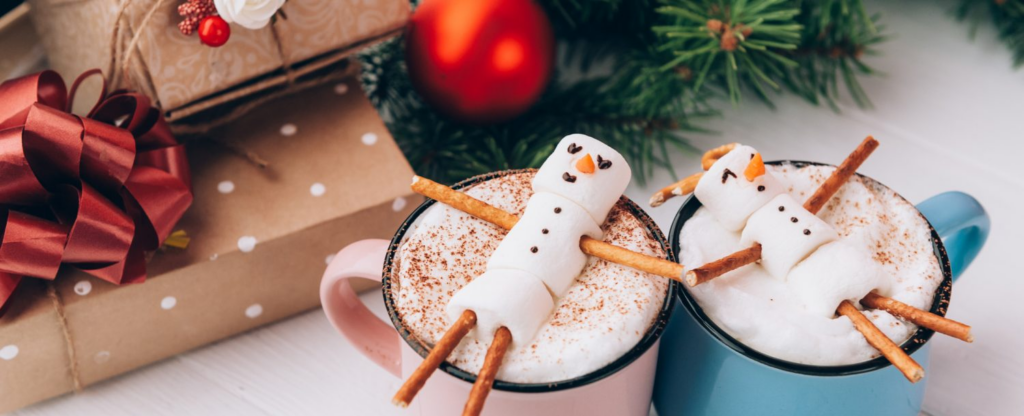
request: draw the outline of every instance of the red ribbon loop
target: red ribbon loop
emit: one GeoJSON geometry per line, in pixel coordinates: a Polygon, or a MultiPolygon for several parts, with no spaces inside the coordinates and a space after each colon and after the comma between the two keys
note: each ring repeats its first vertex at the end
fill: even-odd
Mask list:
{"type": "Polygon", "coordinates": [[[53,280],[61,263],[69,264],[115,284],[139,282],[145,279],[145,252],[155,250],[167,237],[192,201],[189,170],[184,149],[173,137],[159,110],[150,106],[149,98],[139,94],[117,91],[108,96],[104,90],[86,119],[67,112],[81,81],[99,71],[93,70],[82,74],[74,83],[69,96],[62,78],[50,70],[0,83],[0,308],[8,300],[23,276],[53,280]]]}

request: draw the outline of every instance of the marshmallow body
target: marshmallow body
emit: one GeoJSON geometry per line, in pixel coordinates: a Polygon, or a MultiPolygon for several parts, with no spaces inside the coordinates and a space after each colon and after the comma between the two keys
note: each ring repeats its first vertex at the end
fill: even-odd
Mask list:
{"type": "Polygon", "coordinates": [[[564,295],[586,264],[588,256],[581,251],[579,241],[584,234],[600,240],[603,236],[601,229],[583,208],[558,195],[543,192],[534,194],[529,201],[522,217],[505,237],[490,259],[488,269],[513,269],[522,270],[534,276],[544,283],[556,298],[564,295]]]}
{"type": "Polygon", "coordinates": [[[815,251],[819,247],[839,238],[838,233],[828,224],[802,207],[800,203],[793,199],[789,194],[784,193],[775,197],[751,216],[742,232],[741,243],[746,246],[759,242],[762,246],[761,266],[772,276],[784,281],[791,268],[815,251]]]}
{"type": "Polygon", "coordinates": [[[573,134],[562,139],[540,168],[533,181],[534,192],[547,192],[559,195],[581,206],[593,219],[596,224],[603,224],[608,213],[623,193],[631,178],[631,169],[621,154],[598,140],[582,134],[573,134]],[[591,173],[580,172],[577,167],[577,162],[588,155],[593,159],[595,170],[591,173]]]}
{"type": "Polygon", "coordinates": [[[854,243],[847,239],[841,239],[821,246],[812,254],[793,268],[788,277],[788,284],[802,301],[808,312],[822,317],[831,318],[835,315],[837,306],[844,300],[848,300],[855,304],[872,290],[878,290],[882,293],[888,292],[888,279],[883,269],[875,262],[870,253],[859,244],[854,243]]]}
{"type": "Polygon", "coordinates": [[[694,195],[725,229],[736,232],[741,230],[750,216],[774,197],[785,192],[785,187],[768,171],[751,181],[746,178],[744,173],[752,158],[757,152],[754,148],[740,145],[722,157],[701,177],[694,191],[694,195]]]}
{"type": "Polygon", "coordinates": [[[446,310],[449,319],[454,323],[465,310],[472,310],[477,315],[477,322],[472,335],[481,341],[490,342],[499,328],[503,326],[508,328],[512,335],[512,345],[529,342],[553,311],[554,303],[550,294],[542,282],[528,273],[520,270],[500,269],[487,271],[459,290],[451,299],[446,310]]]}

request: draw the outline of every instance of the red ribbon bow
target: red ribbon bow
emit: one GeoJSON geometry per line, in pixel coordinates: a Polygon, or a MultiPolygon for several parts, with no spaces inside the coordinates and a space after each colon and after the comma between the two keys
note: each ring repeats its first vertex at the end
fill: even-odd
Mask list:
{"type": "Polygon", "coordinates": [[[61,263],[68,263],[99,278],[116,284],[140,282],[145,279],[145,252],[157,249],[192,202],[189,171],[184,148],[173,137],[163,116],[144,95],[117,91],[107,96],[105,84],[98,102],[85,118],[68,112],[80,81],[101,72],[92,69],[77,78],[68,94],[63,80],[56,72],[46,71],[0,83],[0,308],[6,303],[23,276],[54,280],[61,263]]]}

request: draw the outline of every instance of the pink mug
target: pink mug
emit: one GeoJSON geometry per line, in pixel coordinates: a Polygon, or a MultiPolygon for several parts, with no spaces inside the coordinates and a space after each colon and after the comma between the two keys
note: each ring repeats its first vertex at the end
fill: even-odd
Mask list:
{"type": "MultiPolygon", "coordinates": [[[[328,266],[322,281],[320,293],[325,313],[332,324],[368,358],[396,377],[404,380],[411,374],[430,350],[407,330],[395,310],[391,295],[389,274],[393,254],[407,229],[435,201],[429,200],[413,211],[400,228],[391,242],[375,239],[359,241],[342,249],[328,266]],[[362,303],[351,284],[351,279],[364,279],[383,283],[384,298],[393,326],[378,318],[362,303]]],[[[549,416],[585,415],[590,416],[649,416],[658,351],[659,339],[676,303],[671,301],[678,288],[673,281],[658,318],[638,344],[619,359],[596,371],[573,379],[551,383],[524,384],[496,381],[483,410],[484,416],[512,416],[516,415],[549,416]]],[[[428,381],[407,410],[409,415],[426,416],[448,416],[461,414],[476,376],[446,362],[428,381]]],[[[651,235],[661,243],[671,260],[676,261],[661,232],[649,217],[631,201],[626,200],[633,214],[649,228],[651,235]]],[[[471,178],[456,185],[457,189],[515,171],[503,171],[471,178]]]]}

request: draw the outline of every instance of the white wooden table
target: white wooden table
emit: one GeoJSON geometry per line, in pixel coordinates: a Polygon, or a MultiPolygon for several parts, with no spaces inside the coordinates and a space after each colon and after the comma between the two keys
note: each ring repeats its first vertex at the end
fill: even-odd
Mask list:
{"type": "MultiPolygon", "coordinates": [[[[885,55],[870,61],[888,75],[866,80],[864,86],[877,108],[865,111],[844,104],[841,115],[805,104],[795,97],[778,98],[776,112],[750,100],[740,108],[726,110],[723,118],[706,123],[720,135],[692,135],[694,146],[704,149],[735,140],[753,145],[769,157],[839,162],[865,135],[872,134],[883,144],[860,171],[891,186],[915,203],[944,190],[964,190],[976,196],[990,212],[994,226],[988,245],[956,286],[949,316],[973,325],[978,340],[971,345],[940,336],[934,337],[924,412],[933,415],[1018,415],[1024,407],[1024,326],[1018,307],[1024,293],[1024,273],[1017,262],[1024,232],[1024,122],[1024,71],[1013,72],[1009,53],[995,40],[993,30],[984,28],[972,44],[964,27],[947,16],[948,5],[925,2],[875,3],[870,9],[885,12],[885,22],[898,36],[881,47],[885,55]]],[[[15,412],[19,416],[69,414],[84,415],[257,414],[348,415],[403,415],[389,400],[399,382],[364,358],[333,330],[319,310],[176,357],[90,388],[83,393],[54,400],[15,412]]],[[[671,180],[662,173],[646,188],[632,187],[627,195],[645,202],[653,189],[671,180]]],[[[669,228],[678,200],[650,212],[664,229],[669,228]]],[[[680,174],[698,170],[698,156],[679,154],[674,157],[680,174]]],[[[383,303],[377,291],[362,297],[383,314],[383,303]]]]}

